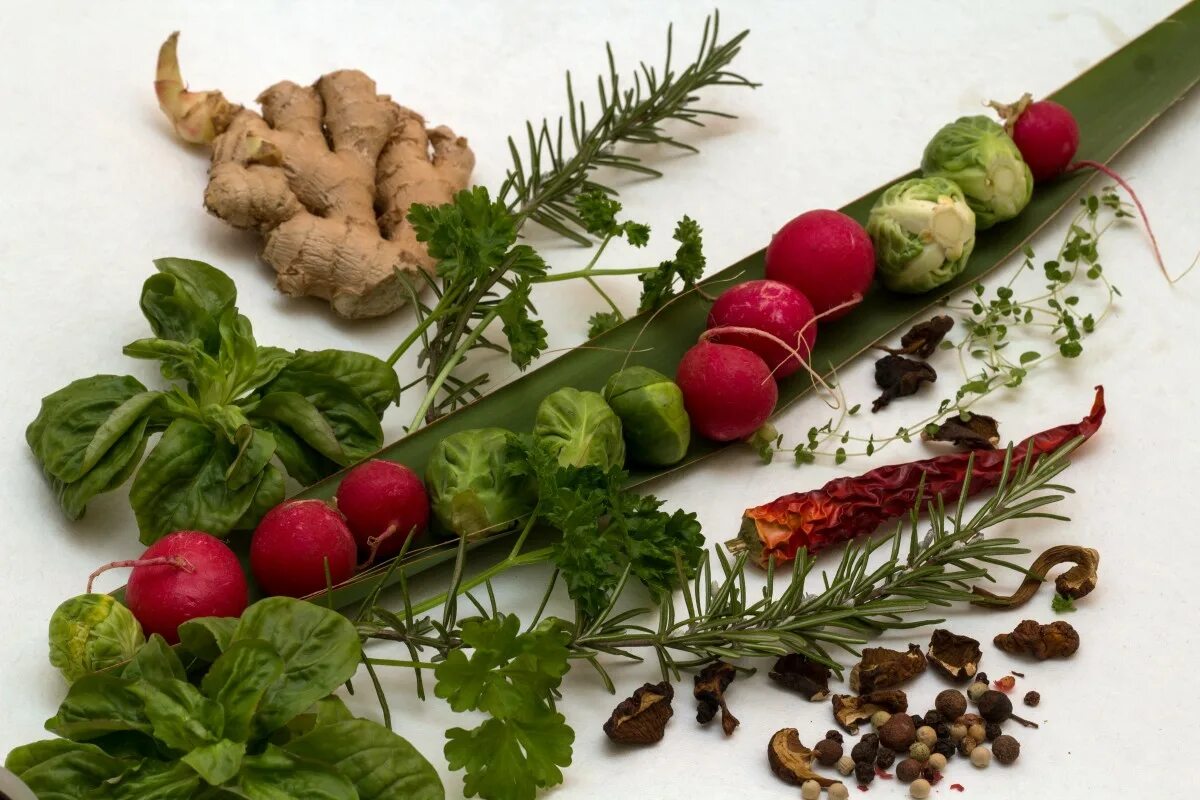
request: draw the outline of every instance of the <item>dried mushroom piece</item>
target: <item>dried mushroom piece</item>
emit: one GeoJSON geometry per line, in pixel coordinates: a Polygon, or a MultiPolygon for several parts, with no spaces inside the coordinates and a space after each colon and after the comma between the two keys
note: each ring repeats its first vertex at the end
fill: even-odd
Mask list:
{"type": "Polygon", "coordinates": [[[798,653],[791,653],[779,658],[769,673],[769,677],[787,688],[798,692],[811,701],[821,701],[829,696],[829,680],[832,673],[827,666],[798,653]]]}
{"type": "Polygon", "coordinates": [[[614,742],[625,744],[650,744],[660,741],[664,736],[666,724],[673,715],[672,701],[674,692],[670,683],[664,681],[657,684],[646,683],[630,697],[619,703],[603,727],[605,734],[614,742]]]}
{"type": "Polygon", "coordinates": [[[851,734],[857,734],[859,726],[870,719],[877,711],[885,711],[891,714],[906,711],[908,706],[906,694],[901,690],[881,690],[858,696],[842,695],[833,694],[832,703],[834,715],[839,724],[851,734]]]}
{"type": "Polygon", "coordinates": [[[999,634],[994,639],[995,646],[1007,653],[1018,655],[1027,655],[1040,660],[1055,658],[1066,658],[1077,652],[1080,642],[1079,635],[1069,623],[1060,620],[1044,625],[1032,620],[1023,620],[1010,634],[999,634]]]}
{"type": "Polygon", "coordinates": [[[954,325],[953,319],[945,315],[938,315],[927,321],[915,324],[901,338],[901,348],[878,348],[893,355],[901,356],[912,355],[921,358],[929,358],[935,351],[938,345],[954,325]]]}
{"type": "Polygon", "coordinates": [[[974,587],[972,592],[980,598],[972,601],[976,605],[997,608],[1015,608],[1028,602],[1035,594],[1052,568],[1064,563],[1070,563],[1076,565],[1056,578],[1055,585],[1057,593],[1063,597],[1072,600],[1084,597],[1097,587],[1099,556],[1098,550],[1076,546],[1061,545],[1047,549],[1030,565],[1029,574],[1012,594],[1007,596],[998,595],[980,587],[974,587]]]}
{"type": "Polygon", "coordinates": [[[877,360],[875,367],[875,382],[884,392],[873,402],[872,411],[876,412],[885,407],[895,398],[915,394],[923,383],[936,381],[937,375],[932,366],[922,362],[895,355],[889,355],[877,360]]]}
{"type": "Polygon", "coordinates": [[[882,648],[865,648],[862,652],[862,659],[852,669],[849,680],[851,690],[860,693],[868,693],[883,689],[888,689],[901,685],[922,673],[926,668],[926,659],[919,645],[911,644],[906,652],[882,648]]]}
{"type": "Polygon", "coordinates": [[[703,725],[711,721],[719,709],[721,713],[721,725],[726,736],[731,735],[739,724],[739,720],[730,713],[723,695],[736,676],[736,669],[731,665],[720,660],[704,668],[694,679],[694,696],[698,702],[697,721],[703,725]]]}
{"type": "Polygon", "coordinates": [[[932,633],[927,655],[928,661],[935,670],[950,680],[961,681],[975,677],[982,655],[979,642],[972,638],[956,634],[944,629],[937,629],[932,633]]]}
{"type": "Polygon", "coordinates": [[[998,422],[994,417],[976,413],[961,413],[945,420],[940,424],[930,424],[922,432],[922,441],[947,442],[964,449],[972,450],[981,449],[995,449],[1000,441],[998,422]]]}
{"type": "Polygon", "coordinates": [[[783,781],[795,785],[800,785],[809,780],[817,781],[823,788],[838,782],[815,773],[812,764],[814,757],[813,751],[801,744],[797,728],[784,728],[772,735],[768,745],[768,759],[772,772],[783,781]]]}

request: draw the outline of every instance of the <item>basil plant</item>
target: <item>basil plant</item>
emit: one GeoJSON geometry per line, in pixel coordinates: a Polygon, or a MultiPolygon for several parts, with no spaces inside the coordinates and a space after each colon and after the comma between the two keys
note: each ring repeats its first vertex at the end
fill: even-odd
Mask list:
{"type": "Polygon", "coordinates": [[[397,376],[390,366],[374,356],[339,350],[293,351],[257,345],[248,319],[236,310],[236,287],[226,274],[202,262],[167,257],[154,262],[158,272],[144,283],[140,305],[154,336],[126,345],[124,355],[157,361],[167,388],[150,389],[133,376],[104,374],[78,380],[44,398],[39,412],[25,436],[68,518],[78,519],[94,496],[114,489],[133,477],[130,496],[143,543],[149,544],[177,529],[198,529],[220,537],[236,529],[252,529],[264,513],[284,499],[284,471],[305,486],[377,451],[384,440],[379,418],[400,393],[397,376]],[[142,463],[150,437],[161,434],[142,463]]]}
{"type": "Polygon", "coordinates": [[[1033,178],[1016,145],[1000,124],[985,116],[979,115],[961,118],[938,131],[926,147],[922,162],[922,173],[927,176],[947,178],[958,184],[975,216],[977,230],[986,229],[999,222],[1014,218],[1025,208],[1032,196],[1033,178]]]}
{"type": "Polygon", "coordinates": [[[929,177],[910,179],[894,184],[881,194],[870,212],[867,229],[875,248],[878,274],[883,284],[890,290],[907,293],[922,293],[947,283],[963,271],[975,242],[975,217],[960,188],[953,182],[944,178],[929,177]]]}

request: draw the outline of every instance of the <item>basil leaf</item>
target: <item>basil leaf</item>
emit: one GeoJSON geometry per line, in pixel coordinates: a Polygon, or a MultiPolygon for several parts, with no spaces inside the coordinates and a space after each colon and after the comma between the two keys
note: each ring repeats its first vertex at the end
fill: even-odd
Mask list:
{"type": "Polygon", "coordinates": [[[185,622],[179,626],[178,633],[183,649],[192,655],[202,660],[211,662],[216,660],[231,642],[239,623],[238,618],[212,617],[200,617],[185,622]]]}
{"type": "Polygon", "coordinates": [[[62,739],[40,741],[18,747],[10,752],[5,762],[5,767],[23,781],[40,800],[77,800],[106,781],[119,776],[131,766],[129,762],[111,756],[95,745],[78,743],[62,739]]]}
{"type": "Polygon", "coordinates": [[[268,464],[262,473],[260,482],[249,506],[246,511],[233,527],[234,530],[253,530],[261,519],[266,513],[284,500],[286,491],[283,475],[274,465],[268,464]]]}
{"type": "Polygon", "coordinates": [[[166,380],[186,381],[194,386],[198,395],[207,395],[215,389],[219,394],[223,376],[221,368],[213,357],[204,351],[202,344],[198,339],[188,343],[158,338],[146,338],[129,343],[122,348],[122,353],[128,357],[146,360],[156,360],[160,362],[160,372],[166,380]]]}
{"type": "Polygon", "coordinates": [[[245,743],[223,739],[213,744],[198,747],[181,757],[181,761],[195,770],[205,782],[213,786],[219,786],[237,775],[242,765],[246,749],[245,743]]]}
{"type": "Polygon", "coordinates": [[[138,467],[149,437],[148,428],[150,420],[144,416],[134,424],[105,454],[97,464],[78,481],[64,482],[56,478],[49,478],[50,484],[64,513],[69,519],[76,520],[84,515],[88,502],[97,495],[111,491],[125,483],[138,467]]]}
{"type": "Polygon", "coordinates": [[[360,800],[388,800],[393,797],[409,800],[444,800],[445,794],[436,770],[409,742],[381,725],[365,719],[351,719],[318,727],[286,745],[284,749],[300,757],[329,764],[354,784],[360,800]]]}
{"type": "Polygon", "coordinates": [[[258,420],[262,427],[272,433],[276,441],[276,455],[289,475],[303,486],[309,486],[321,480],[339,469],[339,464],[325,456],[307,444],[299,435],[277,423],[268,421],[264,423],[258,420]]]}
{"type": "Polygon", "coordinates": [[[395,370],[382,360],[368,354],[332,349],[318,351],[298,351],[293,361],[277,377],[273,391],[296,391],[307,395],[310,388],[324,385],[331,381],[352,390],[378,418],[388,406],[398,400],[400,392],[399,380],[395,370]]]}
{"type": "Polygon", "coordinates": [[[252,720],[266,691],[280,678],[284,670],[284,661],[269,643],[261,640],[243,639],[232,644],[212,665],[201,684],[201,691],[224,709],[224,725],[223,734],[226,739],[243,742],[249,738],[252,720]]]}
{"type": "Polygon", "coordinates": [[[138,472],[130,491],[130,499],[139,525],[141,542],[151,544],[168,533],[179,530],[204,530],[218,537],[227,534],[248,510],[258,489],[258,482],[254,481],[235,489],[230,487],[226,479],[236,457],[236,449],[203,425],[186,419],[178,419],[171,423],[138,472]]]}
{"type": "Polygon", "coordinates": [[[236,457],[226,473],[226,483],[233,489],[240,489],[256,479],[260,479],[261,474],[274,455],[276,448],[275,438],[268,432],[256,429],[247,424],[238,430],[235,436],[235,443],[238,449],[236,457]]]}
{"type": "Polygon", "coordinates": [[[282,675],[268,690],[260,705],[255,725],[258,735],[265,735],[279,728],[351,678],[356,672],[362,650],[356,629],[348,619],[334,611],[306,602],[284,597],[273,597],[256,602],[243,614],[233,642],[256,638],[267,642],[282,657],[285,667],[282,675]]]}
{"type": "Polygon", "coordinates": [[[141,299],[141,308],[157,337],[186,343],[199,339],[207,353],[214,354],[218,352],[220,340],[218,325],[222,314],[236,302],[236,288],[232,280],[221,271],[205,263],[188,259],[165,258],[154,261],[159,273],[144,281],[141,299]]]}
{"type": "Polygon", "coordinates": [[[249,389],[249,383],[257,369],[258,348],[253,335],[252,326],[248,318],[231,308],[222,315],[218,324],[220,343],[218,362],[222,372],[228,400],[234,400],[249,389]]]}
{"type": "Polygon", "coordinates": [[[200,788],[200,776],[186,763],[148,760],[122,775],[118,781],[103,784],[99,789],[87,795],[87,800],[191,800],[200,788]]]}
{"type": "Polygon", "coordinates": [[[85,742],[113,732],[130,731],[151,734],[152,727],[140,697],[131,690],[132,682],[107,674],[85,675],[72,684],[56,715],[46,722],[45,729],[66,739],[85,742]]]}
{"type": "Polygon", "coordinates": [[[251,391],[273,380],[283,368],[287,366],[295,357],[293,353],[284,349],[276,347],[258,346],[256,353],[256,367],[246,381],[243,391],[251,391]]]}
{"type": "Polygon", "coordinates": [[[121,672],[121,678],[132,680],[141,678],[149,681],[186,680],[186,672],[178,656],[161,635],[153,633],[149,640],[137,651],[132,659],[121,672]]]}
{"type": "Polygon", "coordinates": [[[308,733],[317,727],[333,724],[355,718],[341,699],[334,694],[320,700],[305,712],[293,718],[282,728],[274,732],[269,740],[273,743],[282,746],[294,739],[308,733]]]}
{"type": "Polygon", "coordinates": [[[221,705],[203,695],[197,688],[182,680],[168,679],[156,681],[138,680],[129,686],[129,691],[143,700],[144,710],[152,725],[153,736],[171,748],[185,751],[218,741],[223,728],[224,716],[221,705]]]}
{"type": "MultiPolygon", "coordinates": [[[[311,401],[297,392],[271,392],[255,403],[249,413],[252,418],[271,421],[312,450],[334,464],[342,466],[349,464],[350,459],[331,423],[311,401]]],[[[282,458],[291,475],[292,471],[284,457],[284,451],[295,451],[289,444],[281,444],[277,436],[277,444],[282,458]]],[[[294,452],[288,452],[287,456],[292,456],[294,452]]]]}
{"type": "Polygon", "coordinates": [[[160,393],[148,391],[141,382],[131,376],[98,375],[76,381],[42,399],[39,415],[26,429],[26,440],[47,474],[65,483],[77,481],[93,469],[116,443],[144,417],[161,397],[160,393]]]}
{"type": "Polygon", "coordinates": [[[333,768],[319,762],[303,760],[273,745],[269,745],[262,754],[248,757],[244,760],[241,772],[238,777],[238,789],[241,795],[250,800],[358,800],[358,795],[352,783],[333,768]]]}

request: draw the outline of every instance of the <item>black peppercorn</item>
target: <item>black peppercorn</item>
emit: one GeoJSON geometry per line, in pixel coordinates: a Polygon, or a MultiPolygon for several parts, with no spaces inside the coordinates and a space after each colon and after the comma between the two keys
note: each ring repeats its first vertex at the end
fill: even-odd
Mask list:
{"type": "Polygon", "coordinates": [[[869,762],[858,762],[855,766],[855,777],[859,784],[863,785],[870,784],[876,776],[874,763],[869,762]]]}
{"type": "Polygon", "coordinates": [[[1040,702],[1040,693],[1036,691],[1028,691],[1024,697],[1024,701],[1025,705],[1032,707],[1038,706],[1040,702]]]}
{"type": "Polygon", "coordinates": [[[851,757],[856,764],[860,764],[865,763],[872,766],[878,754],[879,746],[879,739],[876,734],[873,733],[864,735],[860,741],[851,749],[851,757]]]}
{"type": "Polygon", "coordinates": [[[925,725],[925,722],[923,717],[919,715],[911,715],[911,719],[913,723],[915,728],[919,728],[925,725]]]}
{"type": "Polygon", "coordinates": [[[999,723],[989,722],[985,724],[986,741],[994,741],[1003,733],[999,723]]]}
{"type": "Polygon", "coordinates": [[[944,721],[942,715],[935,709],[927,711],[923,718],[925,726],[933,727],[944,721]]]}
{"type": "Polygon", "coordinates": [[[887,770],[895,763],[896,753],[887,747],[880,747],[877,753],[875,763],[880,769],[887,770]]]}
{"type": "Polygon", "coordinates": [[[950,726],[944,722],[934,726],[934,728],[938,739],[950,739],[950,726]]]}
{"type": "Polygon", "coordinates": [[[1013,710],[1011,701],[1007,695],[997,690],[988,690],[977,700],[978,712],[985,721],[1000,723],[1010,718],[1013,710]]]}
{"type": "Polygon", "coordinates": [[[956,750],[954,742],[948,738],[941,738],[936,741],[931,749],[935,753],[939,753],[948,759],[952,758],[956,750]]]}

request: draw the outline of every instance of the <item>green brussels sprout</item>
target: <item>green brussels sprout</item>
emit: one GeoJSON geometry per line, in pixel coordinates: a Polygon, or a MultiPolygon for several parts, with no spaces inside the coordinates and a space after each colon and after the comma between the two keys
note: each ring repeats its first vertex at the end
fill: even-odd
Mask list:
{"type": "Polygon", "coordinates": [[[1018,148],[1000,124],[985,116],[961,117],[938,131],[926,147],[922,162],[922,174],[950,179],[959,185],[976,217],[976,227],[980,230],[1017,216],[1029,202],[1033,192],[1033,177],[1018,148]]]}
{"type": "Polygon", "coordinates": [[[533,432],[534,438],[556,457],[562,467],[597,466],[604,470],[624,466],[625,444],[622,434],[621,421],[599,393],[563,387],[544,398],[537,410],[533,432]]]}
{"type": "Polygon", "coordinates": [[[536,490],[528,476],[512,474],[510,451],[516,437],[510,432],[499,427],[462,431],[446,437],[435,446],[427,466],[426,481],[431,500],[431,509],[437,521],[446,529],[460,536],[497,532],[509,528],[532,510],[536,502],[536,490]]]}
{"type": "Polygon", "coordinates": [[[146,641],[141,626],[130,610],[108,594],[84,594],[65,601],[54,611],[49,624],[49,659],[51,664],[60,670],[67,681],[72,683],[84,676],[129,660],[146,641]]]}
{"type": "Polygon", "coordinates": [[[975,242],[975,216],[965,200],[962,190],[952,181],[937,176],[901,181],[886,189],[877,200],[869,215],[867,229],[874,244],[879,275],[884,285],[893,291],[915,293],[928,291],[951,280],[964,269],[975,242]]]}
{"type": "Polygon", "coordinates": [[[655,370],[635,365],[620,371],[611,376],[604,389],[603,397],[620,419],[629,456],[637,462],[652,466],[668,466],[679,462],[686,454],[690,441],[690,421],[684,405],[682,392],[672,380],[655,370]]]}

